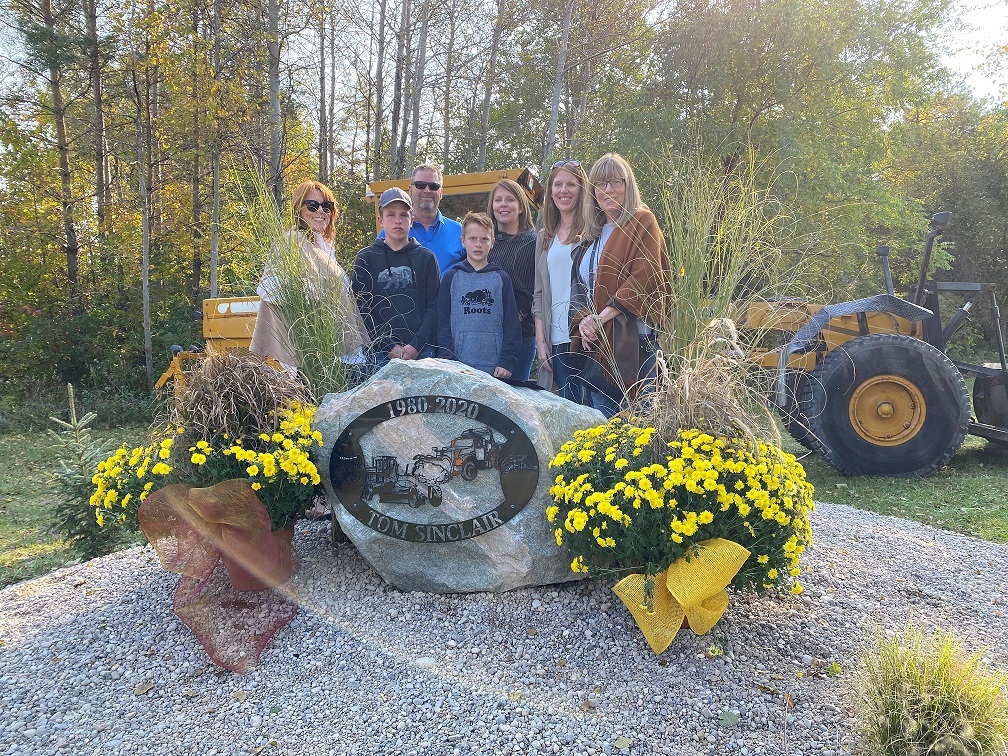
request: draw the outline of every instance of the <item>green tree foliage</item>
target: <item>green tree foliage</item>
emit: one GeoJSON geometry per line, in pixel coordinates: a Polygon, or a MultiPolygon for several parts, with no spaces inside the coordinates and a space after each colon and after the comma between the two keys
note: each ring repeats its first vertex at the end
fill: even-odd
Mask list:
{"type": "MultiPolygon", "coordinates": [[[[834,301],[880,290],[874,251],[879,242],[892,245],[894,274],[903,289],[913,280],[927,217],[939,208],[953,211],[947,277],[995,281],[1005,287],[1008,115],[962,92],[938,62],[934,31],[957,9],[951,0],[618,0],[461,0],[432,4],[424,36],[419,1],[388,0],[382,27],[378,4],[357,2],[330,9],[280,2],[279,20],[281,164],[287,185],[317,174],[322,164],[343,205],[338,253],[344,264],[374,236],[373,213],[363,196],[367,178],[409,170],[408,159],[443,161],[448,172],[474,170],[484,143],[487,169],[541,166],[547,150],[554,96],[557,92],[554,155],[590,162],[605,151],[618,150],[632,159],[649,201],[658,205],[663,155],[701,142],[730,176],[751,145],[777,196],[793,210],[806,295],[834,301]],[[503,20],[492,70],[490,62],[498,9],[503,20]],[[482,108],[489,83],[492,97],[484,133],[482,108]]],[[[149,187],[151,331],[155,373],[166,365],[168,346],[200,344],[199,301],[210,292],[215,156],[220,160],[219,294],[249,294],[259,277],[250,256],[246,174],[267,175],[271,157],[271,99],[265,6],[241,0],[66,3],[60,0],[5,0],[0,20],[9,31],[11,72],[0,87],[0,394],[9,400],[72,381],[89,390],[149,391],[144,366],[140,175],[149,187]],[[63,191],[52,82],[56,70],[63,95],[69,187],[63,191]],[[78,248],[76,293],[70,296],[67,212],[71,214],[78,248]]],[[[1008,51],[1001,49],[987,62],[993,72],[1004,70],[1008,51]]]]}

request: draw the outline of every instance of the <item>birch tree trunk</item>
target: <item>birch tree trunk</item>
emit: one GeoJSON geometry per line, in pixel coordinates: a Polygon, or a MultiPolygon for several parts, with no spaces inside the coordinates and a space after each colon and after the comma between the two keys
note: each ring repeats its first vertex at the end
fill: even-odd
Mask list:
{"type": "Polygon", "coordinates": [[[86,19],[89,53],[91,89],[94,111],[93,127],[94,135],[95,206],[97,225],[97,236],[100,247],[109,232],[107,213],[111,200],[109,189],[108,170],[106,155],[103,93],[102,88],[102,69],[100,57],[97,23],[97,0],[84,0],[83,5],[86,19]]]}
{"type": "Polygon", "coordinates": [[[396,71],[394,83],[392,120],[390,134],[390,153],[389,164],[391,177],[399,177],[397,167],[399,163],[399,141],[400,119],[403,115],[402,102],[404,82],[408,76],[405,72],[406,64],[410,0],[402,0],[400,26],[397,38],[396,71]]]}
{"type": "Polygon", "coordinates": [[[450,126],[451,122],[451,92],[455,47],[456,25],[455,4],[453,1],[448,9],[449,17],[449,34],[446,54],[444,92],[443,121],[443,155],[442,164],[446,172],[450,172],[449,163],[451,140],[450,126]]]}
{"type": "MultiPolygon", "coordinates": [[[[328,164],[327,176],[332,177],[336,172],[335,127],[334,123],[335,115],[336,67],[336,49],[335,40],[337,27],[336,22],[337,14],[332,11],[329,15],[330,28],[329,33],[329,73],[328,108],[327,131],[326,135],[327,141],[328,164]]],[[[352,162],[354,150],[351,150],[351,160],[350,173],[354,174],[352,162]]],[[[356,140],[356,118],[355,120],[355,142],[356,140]]]]}
{"type": "Polygon", "coordinates": [[[280,88],[280,60],[281,42],[279,26],[279,0],[268,0],[268,38],[267,45],[269,62],[268,80],[269,96],[270,152],[269,165],[270,177],[269,184],[278,210],[283,208],[282,147],[282,127],[279,92],[280,88]]]}
{"type": "Polygon", "coordinates": [[[222,144],[222,98],[220,89],[222,68],[221,59],[221,28],[220,5],[223,0],[213,0],[212,6],[213,44],[212,53],[213,81],[214,135],[211,158],[212,164],[212,198],[210,268],[209,273],[209,298],[217,298],[218,280],[220,231],[220,175],[222,144]]]}
{"type": "Polygon", "coordinates": [[[487,65],[486,83],[481,113],[481,123],[477,171],[482,172],[485,166],[488,134],[489,113],[492,95],[493,83],[497,65],[497,60],[504,18],[505,0],[498,0],[496,17],[492,41],[491,51],[487,65]]]}
{"type": "Polygon", "coordinates": [[[569,45],[569,39],[573,13],[574,0],[568,0],[562,21],[562,35],[559,48],[553,93],[551,103],[551,113],[544,153],[541,175],[545,176],[554,151],[559,112],[559,107],[569,45]]]}
{"type": "Polygon", "coordinates": [[[138,191],[140,203],[142,228],[142,261],[141,268],[145,367],[149,386],[154,382],[152,349],[150,291],[149,281],[150,275],[150,224],[149,197],[146,166],[147,158],[144,141],[144,99],[147,94],[141,94],[135,67],[136,59],[134,55],[134,67],[132,71],[132,82],[136,108],[136,142],[138,191]]]}
{"type": "Polygon", "coordinates": [[[201,111],[203,104],[200,88],[200,31],[199,4],[194,3],[192,7],[192,35],[193,55],[191,65],[192,148],[192,226],[191,239],[192,247],[191,270],[191,289],[193,306],[198,309],[201,305],[202,299],[201,281],[202,273],[202,240],[203,236],[202,221],[201,177],[200,149],[201,145],[201,111]]]}
{"type": "Polygon", "coordinates": [[[420,97],[424,79],[427,48],[427,41],[429,18],[429,8],[430,0],[425,0],[423,6],[420,33],[418,44],[418,60],[414,78],[412,97],[412,127],[405,167],[407,171],[411,171],[416,163],[416,154],[419,130],[420,97]]]}
{"type": "Polygon", "coordinates": [[[384,76],[385,40],[385,25],[388,0],[381,0],[378,28],[377,30],[378,42],[375,83],[374,135],[372,153],[372,168],[371,172],[372,180],[380,180],[382,175],[381,166],[381,149],[383,114],[384,76]]]}
{"type": "Polygon", "coordinates": [[[326,91],[327,76],[326,67],[326,27],[325,4],[321,3],[319,11],[318,25],[319,39],[319,124],[318,139],[319,143],[318,162],[318,180],[324,184],[329,184],[328,168],[329,162],[328,129],[326,91]]]}
{"type": "MultiPolygon", "coordinates": [[[[54,59],[50,58],[49,69],[49,82],[55,128],[61,189],[60,196],[63,225],[66,242],[65,250],[68,288],[71,299],[75,298],[78,292],[79,276],[79,242],[73,215],[73,202],[72,181],[69,163],[69,147],[66,127],[65,104],[62,86],[62,72],[54,59]]],[[[55,33],[55,22],[51,0],[43,0],[41,14],[44,25],[51,32],[55,33]]]]}

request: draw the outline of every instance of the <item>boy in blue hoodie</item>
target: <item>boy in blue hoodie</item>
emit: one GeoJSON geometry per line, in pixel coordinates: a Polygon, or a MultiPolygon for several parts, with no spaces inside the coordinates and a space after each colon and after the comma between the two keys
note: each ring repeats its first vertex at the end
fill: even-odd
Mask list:
{"type": "Polygon", "coordinates": [[[498,266],[487,260],[494,238],[493,223],[487,214],[469,212],[462,221],[462,239],[467,257],[447,272],[440,285],[438,296],[438,341],[441,356],[455,359],[499,378],[510,378],[521,342],[521,326],[510,277],[498,266]]]}

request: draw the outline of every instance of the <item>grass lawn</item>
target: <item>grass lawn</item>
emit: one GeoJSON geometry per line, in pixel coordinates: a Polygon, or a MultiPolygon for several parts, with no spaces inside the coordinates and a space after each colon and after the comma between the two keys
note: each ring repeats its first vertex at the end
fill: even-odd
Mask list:
{"type": "Polygon", "coordinates": [[[996,445],[974,436],[967,436],[965,443],[949,465],[928,477],[911,479],[843,476],[818,456],[806,451],[785,433],[785,448],[799,457],[805,467],[808,478],[815,487],[815,500],[846,504],[883,514],[913,519],[932,526],[976,536],[991,541],[1008,542],[1008,447],[996,445]]]}
{"type": "MultiPolygon", "coordinates": [[[[851,478],[841,475],[815,455],[809,454],[785,434],[785,447],[800,457],[815,488],[817,500],[843,503],[884,514],[910,518],[934,526],[994,541],[1008,542],[1008,450],[971,436],[949,466],[926,479],[851,478]]],[[[76,560],[58,533],[52,532],[49,489],[52,471],[57,464],[50,439],[43,433],[0,435],[0,457],[5,460],[0,477],[0,587],[43,574],[76,560]]],[[[145,429],[137,427],[108,433],[118,441],[134,442],[142,438],[145,429]]]]}

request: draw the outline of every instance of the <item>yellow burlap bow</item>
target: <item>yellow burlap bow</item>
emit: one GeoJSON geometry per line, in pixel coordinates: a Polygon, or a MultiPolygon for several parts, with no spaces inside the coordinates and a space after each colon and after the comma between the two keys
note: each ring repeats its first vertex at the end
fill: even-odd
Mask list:
{"type": "Polygon", "coordinates": [[[735,542],[720,537],[698,543],[698,554],[678,560],[667,569],[654,577],[653,600],[648,608],[645,590],[646,576],[641,574],[629,575],[614,586],[613,591],[626,605],[654,652],[659,655],[671,644],[686,618],[695,635],[705,635],[720,619],[728,605],[727,587],[750,555],[749,551],[735,542]]]}

